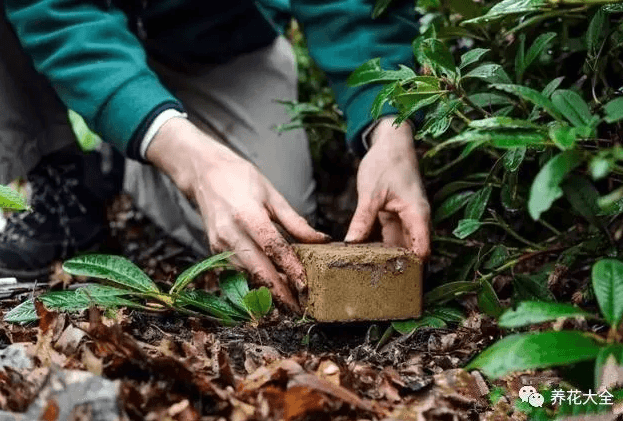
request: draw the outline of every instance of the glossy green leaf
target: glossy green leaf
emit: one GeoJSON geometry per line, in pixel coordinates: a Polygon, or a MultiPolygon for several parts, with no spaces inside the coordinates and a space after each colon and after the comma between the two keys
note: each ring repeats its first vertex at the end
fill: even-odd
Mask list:
{"type": "Polygon", "coordinates": [[[416,76],[413,70],[406,66],[402,65],[399,66],[399,70],[382,70],[380,62],[380,58],[373,58],[359,67],[348,77],[347,82],[349,86],[354,87],[370,83],[396,81],[411,78],[416,76]]]}
{"type": "Polygon", "coordinates": [[[33,299],[28,299],[11,310],[4,315],[3,320],[7,322],[14,323],[25,323],[32,322],[38,320],[34,303],[33,299]]]}
{"type": "Polygon", "coordinates": [[[423,41],[420,45],[420,49],[422,53],[438,70],[447,75],[453,77],[456,75],[457,71],[453,56],[448,48],[440,41],[436,39],[429,38],[423,41]]]}
{"type": "MultiPolygon", "coordinates": [[[[76,289],[75,291],[76,299],[81,301],[83,296],[86,301],[87,305],[98,305],[106,308],[117,307],[143,307],[135,302],[123,297],[124,296],[133,295],[133,292],[128,290],[106,285],[100,285],[94,284],[76,289]]],[[[40,297],[45,304],[46,293],[40,297]]]]}
{"type": "Polygon", "coordinates": [[[392,1],[393,0],[376,0],[376,2],[374,8],[372,12],[372,18],[375,19],[382,15],[389,6],[392,1]]]}
{"type": "Polygon", "coordinates": [[[468,127],[478,129],[494,129],[498,128],[505,129],[503,128],[516,129],[542,129],[542,127],[536,124],[526,120],[517,119],[508,117],[491,117],[478,120],[472,120],[468,127]]]}
{"type": "Polygon", "coordinates": [[[509,309],[501,316],[498,322],[501,327],[510,328],[516,328],[555,320],[559,318],[581,317],[590,318],[595,318],[595,316],[569,304],[535,301],[523,301],[518,305],[516,309],[509,309]]]}
{"type": "Polygon", "coordinates": [[[506,170],[512,173],[516,172],[519,168],[525,157],[527,149],[526,147],[517,147],[508,150],[504,155],[503,159],[503,163],[506,170]]]}
{"type": "Polygon", "coordinates": [[[272,296],[268,288],[262,287],[251,291],[244,297],[244,302],[246,306],[253,315],[257,318],[261,318],[268,314],[272,306],[272,296]]]}
{"type": "Polygon", "coordinates": [[[227,275],[225,279],[220,282],[220,287],[225,297],[238,308],[243,311],[248,313],[249,310],[245,304],[244,297],[248,294],[249,290],[248,284],[245,275],[239,272],[238,272],[227,275]]]}
{"type": "Polygon", "coordinates": [[[396,90],[400,84],[399,81],[391,84],[385,85],[379,92],[375,98],[371,106],[370,114],[374,119],[378,119],[382,111],[384,104],[390,100],[391,96],[396,90]]]}
{"type": "Polygon", "coordinates": [[[538,220],[541,214],[550,208],[554,201],[561,197],[563,193],[560,185],[569,172],[581,164],[582,160],[581,154],[575,150],[571,150],[560,153],[548,161],[541,169],[533,181],[530,192],[528,204],[528,209],[531,216],[534,220],[538,220]]]}
{"type": "Polygon", "coordinates": [[[514,371],[520,371],[566,365],[593,359],[599,354],[600,346],[592,338],[583,332],[575,331],[549,331],[547,332],[509,335],[488,348],[467,365],[466,370],[478,369],[491,378],[497,378],[514,371]]]}
{"type": "Polygon", "coordinates": [[[456,194],[446,199],[439,207],[435,212],[434,219],[434,223],[436,224],[448,218],[458,212],[462,208],[466,205],[469,199],[474,193],[473,191],[465,191],[456,194]]]}
{"type": "Polygon", "coordinates": [[[502,314],[503,310],[502,306],[497,295],[490,282],[484,279],[481,283],[481,288],[478,294],[478,306],[481,311],[486,314],[492,317],[497,318],[502,314]]]}
{"type": "Polygon", "coordinates": [[[623,119],[623,97],[619,97],[608,102],[604,107],[605,115],[604,120],[608,123],[613,123],[623,119]]]}
{"type": "Polygon", "coordinates": [[[557,119],[563,119],[561,114],[554,105],[551,100],[539,92],[531,88],[522,85],[506,84],[493,84],[492,86],[497,89],[516,95],[525,100],[543,108],[553,117],[557,119]]]}
{"type": "Polygon", "coordinates": [[[45,307],[51,310],[60,310],[70,312],[82,311],[87,309],[95,303],[87,296],[78,292],[77,290],[64,290],[62,291],[51,291],[40,295],[37,299],[43,303],[45,307]]]}
{"type": "Polygon", "coordinates": [[[588,179],[583,176],[577,175],[571,175],[563,182],[562,187],[565,196],[574,210],[584,217],[589,223],[596,227],[601,227],[602,224],[597,215],[601,212],[598,205],[599,193],[592,183],[588,179]]]}
{"type": "Polygon", "coordinates": [[[177,294],[181,291],[200,274],[205,271],[220,268],[231,268],[231,265],[228,259],[235,253],[231,252],[226,252],[214,255],[198,263],[183,271],[177,278],[170,291],[171,296],[177,294]]]}
{"type": "Polygon", "coordinates": [[[458,309],[451,307],[435,307],[430,310],[426,314],[438,318],[446,322],[457,323],[463,321],[465,317],[462,311],[458,309]]]}
{"type": "Polygon", "coordinates": [[[424,300],[427,306],[434,304],[443,304],[464,294],[467,293],[476,291],[480,289],[480,285],[476,282],[459,281],[457,282],[452,282],[440,285],[424,295],[424,300]]]}
{"type": "Polygon", "coordinates": [[[497,64],[484,64],[475,68],[462,77],[465,78],[476,78],[491,83],[510,84],[511,80],[501,66],[497,64]]]}
{"type": "Polygon", "coordinates": [[[481,227],[483,223],[477,220],[473,219],[463,219],[458,222],[458,226],[453,231],[453,235],[460,239],[464,239],[475,232],[481,227]]]}
{"type": "Polygon", "coordinates": [[[485,211],[486,207],[491,195],[492,189],[491,185],[487,185],[473,195],[469,200],[466,207],[464,215],[464,219],[480,220],[485,211]]]}
{"type": "Polygon", "coordinates": [[[394,124],[398,125],[404,121],[416,112],[421,109],[434,103],[441,98],[442,94],[430,94],[422,96],[418,99],[409,102],[411,94],[405,94],[395,98],[395,101],[402,105],[398,108],[400,108],[400,113],[399,117],[395,120],[394,124]]]}
{"type": "Polygon", "coordinates": [[[557,90],[552,95],[551,100],[554,105],[574,127],[592,126],[593,122],[593,118],[588,105],[584,99],[576,92],[569,90],[557,90]]]}
{"type": "Polygon", "coordinates": [[[553,93],[560,85],[561,84],[565,77],[564,76],[560,76],[560,77],[554,79],[548,83],[541,93],[545,96],[545,97],[550,98],[553,93]]]}
{"type": "Polygon", "coordinates": [[[159,292],[158,288],[148,276],[138,267],[126,258],[119,256],[94,254],[81,256],[70,259],[64,262],[63,266],[63,270],[71,275],[80,276],[86,276],[96,278],[105,279],[125,288],[144,293],[155,292],[159,292]]]}
{"type": "Polygon", "coordinates": [[[510,129],[493,129],[495,130],[481,131],[481,133],[490,135],[492,146],[499,148],[514,148],[535,146],[547,144],[548,138],[542,131],[538,130],[510,129]]]}
{"type": "Polygon", "coordinates": [[[455,111],[459,109],[461,105],[460,100],[452,100],[448,101],[439,101],[434,111],[427,113],[426,122],[422,129],[421,134],[429,134],[433,137],[438,137],[447,131],[450,126],[455,111]]]}
{"type": "Polygon", "coordinates": [[[537,12],[549,6],[549,2],[546,0],[504,0],[498,3],[497,3],[484,15],[479,17],[464,21],[463,24],[476,25],[480,25],[495,22],[510,15],[523,15],[533,12],[537,12]]]}
{"type": "Polygon", "coordinates": [[[476,62],[481,59],[484,55],[490,51],[490,49],[478,48],[474,48],[467,52],[462,55],[460,63],[459,68],[462,69],[476,62]]]}
{"type": "Polygon", "coordinates": [[[442,320],[436,317],[432,316],[427,316],[425,315],[419,319],[415,319],[402,321],[393,321],[391,325],[395,330],[404,335],[409,334],[415,330],[423,328],[441,328],[446,327],[446,323],[442,320]]]}
{"type": "Polygon", "coordinates": [[[186,307],[189,306],[221,319],[225,323],[231,323],[242,320],[249,320],[249,315],[245,312],[243,312],[229,302],[212,294],[202,290],[183,290],[176,299],[176,304],[186,307]]]}
{"type": "Polygon", "coordinates": [[[610,325],[615,326],[619,325],[623,316],[623,262],[615,259],[602,259],[593,265],[592,270],[592,284],[599,305],[603,315],[610,325]]]}
{"type": "Polygon", "coordinates": [[[541,54],[547,47],[550,42],[556,37],[556,33],[552,32],[548,32],[538,36],[525,54],[520,73],[520,79],[523,74],[528,68],[541,54]]]}
{"type": "Polygon", "coordinates": [[[0,209],[5,209],[19,211],[26,210],[30,209],[28,205],[25,198],[16,191],[10,187],[5,185],[0,185],[0,209]]]}

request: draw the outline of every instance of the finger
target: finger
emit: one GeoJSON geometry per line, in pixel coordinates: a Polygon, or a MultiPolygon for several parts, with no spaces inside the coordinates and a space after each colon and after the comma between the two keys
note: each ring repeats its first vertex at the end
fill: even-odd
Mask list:
{"type": "Polygon", "coordinates": [[[408,240],[411,250],[419,257],[426,260],[430,254],[430,213],[425,206],[422,206],[418,209],[411,207],[400,212],[399,217],[408,236],[408,240]]]}
{"type": "Polygon", "coordinates": [[[236,253],[230,259],[233,265],[250,273],[252,280],[256,283],[268,287],[276,299],[285,305],[291,310],[300,314],[300,308],[287,283],[282,280],[271,261],[267,257],[251,238],[242,233],[232,230],[228,230],[228,237],[219,242],[226,245],[222,248],[234,251],[236,253]]]}
{"type": "Polygon", "coordinates": [[[311,227],[304,218],[297,213],[290,205],[281,194],[274,192],[268,204],[269,211],[274,220],[279,223],[293,236],[299,241],[307,243],[323,243],[331,241],[331,236],[318,231],[311,227]]]}
{"type": "Polygon", "coordinates": [[[306,279],[304,267],[296,255],[293,249],[276,228],[266,214],[259,216],[256,214],[253,218],[247,217],[240,218],[239,221],[248,234],[261,248],[264,252],[288,277],[288,278],[298,291],[304,291],[306,288],[306,279]]]}
{"type": "Polygon", "coordinates": [[[360,200],[360,201],[356,209],[352,219],[346,236],[344,240],[346,242],[362,242],[369,236],[381,206],[381,201],[365,200],[360,200]]]}
{"type": "Polygon", "coordinates": [[[379,211],[379,219],[382,229],[382,236],[384,244],[391,247],[401,247],[406,248],[410,245],[405,237],[405,231],[397,214],[393,212],[379,211]]]}

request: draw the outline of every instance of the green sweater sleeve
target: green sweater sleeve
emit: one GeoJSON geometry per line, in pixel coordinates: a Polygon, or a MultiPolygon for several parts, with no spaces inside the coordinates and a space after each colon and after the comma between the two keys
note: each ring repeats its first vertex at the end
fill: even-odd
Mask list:
{"type": "MultiPolygon", "coordinates": [[[[379,85],[369,85],[353,88],[347,86],[346,81],[349,74],[366,61],[380,56],[383,68],[396,68],[397,64],[413,65],[411,42],[420,33],[412,1],[401,2],[394,0],[405,7],[392,7],[377,19],[370,18],[375,0],[342,0],[338,1],[318,0],[292,0],[291,9],[294,16],[303,25],[311,56],[326,73],[336,96],[337,103],[345,114],[347,121],[347,131],[346,138],[356,152],[361,152],[360,132],[372,121],[370,114],[371,104],[381,88],[379,85]]],[[[382,115],[396,113],[395,109],[387,105],[383,109],[382,115]]]]}
{"type": "Polygon", "coordinates": [[[181,108],[179,101],[161,85],[156,76],[147,66],[145,52],[139,41],[128,29],[125,15],[120,11],[111,7],[107,9],[103,0],[101,8],[92,3],[79,0],[4,0],[7,17],[14,27],[23,47],[32,59],[36,69],[48,78],[64,103],[83,116],[90,127],[122,152],[127,153],[130,141],[143,122],[154,110],[165,108],[167,103],[176,108],[181,108]]]}

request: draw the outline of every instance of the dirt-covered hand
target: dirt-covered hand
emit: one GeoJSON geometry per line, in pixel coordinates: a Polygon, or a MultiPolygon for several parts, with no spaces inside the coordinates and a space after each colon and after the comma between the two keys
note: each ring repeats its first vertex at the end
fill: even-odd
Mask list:
{"type": "Polygon", "coordinates": [[[363,242],[369,235],[378,216],[382,229],[383,242],[387,245],[409,248],[422,258],[427,258],[430,253],[430,207],[419,172],[416,153],[413,143],[413,135],[411,127],[405,123],[397,128],[392,125],[392,118],[386,118],[380,122],[373,132],[371,140],[372,146],[360,163],[357,176],[358,204],[345,239],[346,242],[363,242]]]}
{"type": "Polygon", "coordinates": [[[279,224],[295,238],[302,242],[327,242],[328,237],[309,226],[304,218],[299,215],[254,165],[239,156],[222,144],[202,132],[187,120],[175,118],[166,122],[151,142],[147,151],[146,158],[171,177],[179,189],[198,205],[208,234],[209,244],[213,253],[230,250],[235,252],[232,261],[235,265],[248,271],[256,282],[268,286],[277,299],[296,312],[301,310],[292,291],[303,291],[306,287],[304,269],[292,248],[280,233],[274,223],[279,224]]]}

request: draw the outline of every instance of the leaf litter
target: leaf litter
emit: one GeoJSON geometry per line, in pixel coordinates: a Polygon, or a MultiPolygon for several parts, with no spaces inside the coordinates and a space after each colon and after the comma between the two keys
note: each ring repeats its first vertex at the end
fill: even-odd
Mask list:
{"type": "MultiPolygon", "coordinates": [[[[446,419],[469,420],[503,413],[501,402],[491,406],[488,396],[491,387],[478,372],[468,373],[459,368],[501,335],[493,320],[474,311],[455,328],[423,328],[409,334],[395,336],[382,346],[371,330],[386,329],[390,323],[317,324],[289,317],[276,310],[258,323],[223,328],[198,318],[146,313],[124,308],[103,313],[95,308],[71,315],[50,311],[35,300],[39,323],[22,326],[0,322],[0,348],[22,347],[33,363],[29,368],[0,367],[0,416],[36,415],[38,419],[103,419],[146,420],[300,420],[308,419],[365,420],[413,420],[446,419]],[[85,387],[87,391],[100,390],[100,394],[80,395],[74,391],[85,387]],[[110,402],[110,396],[116,396],[117,405],[110,402]],[[69,399],[68,390],[77,398],[69,399]]],[[[123,195],[111,207],[111,235],[106,245],[110,252],[126,255],[154,279],[170,283],[181,270],[195,262],[198,257],[168,238],[133,209],[130,202],[123,195]]],[[[55,269],[48,281],[58,286],[78,287],[84,279],[68,279],[55,269]]],[[[32,294],[32,290],[0,300],[1,315],[32,294]]],[[[217,279],[209,272],[196,281],[196,288],[215,290],[217,279]]],[[[503,419],[513,411],[506,410],[503,419]]]]}

